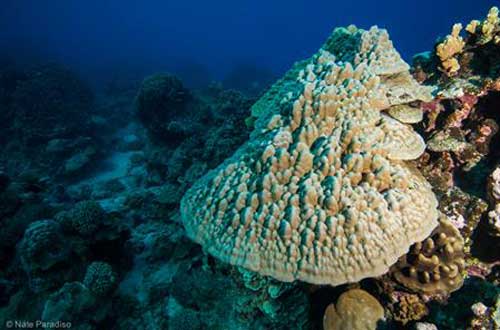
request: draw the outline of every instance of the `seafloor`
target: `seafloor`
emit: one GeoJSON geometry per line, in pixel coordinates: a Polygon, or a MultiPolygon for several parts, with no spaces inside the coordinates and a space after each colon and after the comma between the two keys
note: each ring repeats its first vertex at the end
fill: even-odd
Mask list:
{"type": "Polygon", "coordinates": [[[74,73],[56,63],[25,68],[5,63],[0,68],[0,322],[3,328],[137,329],[322,329],[329,330],[394,329],[500,329],[500,137],[500,22],[497,9],[493,7],[484,20],[454,26],[450,35],[436,43],[434,50],[416,55],[411,67],[403,61],[382,29],[364,31],[353,26],[336,29],[317,54],[297,64],[276,83],[257,92],[230,90],[216,84],[191,91],[174,75],[159,73],[138,82],[115,82],[96,94],[74,73]]]}

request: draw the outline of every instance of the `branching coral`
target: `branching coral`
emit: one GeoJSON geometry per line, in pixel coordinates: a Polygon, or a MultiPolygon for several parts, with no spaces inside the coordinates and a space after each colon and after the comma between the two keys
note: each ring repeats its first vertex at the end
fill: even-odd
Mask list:
{"type": "Polygon", "coordinates": [[[311,60],[299,63],[259,101],[258,117],[250,140],[220,166],[198,181],[184,196],[181,205],[183,222],[189,237],[204,246],[208,252],[222,260],[285,281],[301,280],[313,283],[337,285],[383,274],[414,243],[427,237],[437,224],[437,201],[428,184],[418,172],[402,160],[418,158],[425,148],[423,141],[411,128],[381,112],[389,107],[426,98],[430,95],[429,89],[420,86],[409,74],[407,65],[393,47],[386,31],[375,27],[368,31],[351,28],[336,30],[320,51],[311,60]],[[343,47],[349,44],[350,53],[343,47]]]}
{"type": "Polygon", "coordinates": [[[489,11],[485,20],[481,22],[482,21],[475,20],[471,21],[466,27],[466,31],[477,38],[478,44],[482,45],[487,43],[493,40],[495,44],[500,44],[500,24],[499,11],[497,7],[492,7],[489,11]]]}
{"type": "Polygon", "coordinates": [[[441,61],[441,68],[446,74],[451,75],[455,74],[460,68],[460,65],[458,61],[455,57],[458,54],[462,52],[465,45],[463,38],[459,35],[462,29],[462,24],[455,24],[452,29],[452,33],[445,38],[444,41],[436,46],[436,53],[441,61]]]}
{"type": "MultiPolygon", "coordinates": [[[[465,28],[467,34],[464,39],[460,34],[462,29],[462,24],[455,24],[452,29],[452,33],[436,46],[435,52],[440,62],[439,69],[444,72],[446,76],[450,77],[473,73],[485,64],[479,63],[484,60],[484,55],[488,53],[493,54],[495,53],[494,47],[500,45],[500,20],[498,16],[499,11],[497,7],[492,7],[489,12],[485,20],[481,21],[475,20],[471,21],[465,28]]],[[[489,59],[497,61],[499,56],[495,55],[489,59]]]]}

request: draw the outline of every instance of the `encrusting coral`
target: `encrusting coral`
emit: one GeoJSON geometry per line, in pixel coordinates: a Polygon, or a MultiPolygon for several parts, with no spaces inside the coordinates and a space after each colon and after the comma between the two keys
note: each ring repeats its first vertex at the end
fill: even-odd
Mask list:
{"type": "Polygon", "coordinates": [[[325,311],[323,322],[323,330],[369,330],[377,328],[377,323],[384,318],[384,309],[376,299],[366,291],[359,289],[351,289],[341,295],[338,299],[336,304],[330,304],[325,311]]]}
{"type": "Polygon", "coordinates": [[[440,224],[428,238],[421,242],[416,243],[410,248],[410,252],[404,256],[393,267],[392,273],[396,280],[407,288],[417,292],[432,295],[445,295],[460,288],[463,283],[463,271],[465,266],[464,255],[464,242],[459,230],[455,228],[451,222],[444,217],[440,217],[440,224]]]}
{"type": "Polygon", "coordinates": [[[382,112],[392,106],[428,100],[431,89],[419,85],[408,72],[409,67],[394,49],[386,31],[374,27],[367,31],[351,27],[336,30],[312,60],[299,63],[256,104],[258,117],[250,140],[220,166],[203,177],[185,194],[181,203],[182,220],[189,237],[200,244],[210,253],[222,260],[283,281],[301,280],[312,283],[337,285],[383,274],[407,251],[410,245],[426,238],[437,225],[437,201],[429,185],[419,172],[403,161],[418,158],[426,148],[422,138],[408,126],[382,112]]]}

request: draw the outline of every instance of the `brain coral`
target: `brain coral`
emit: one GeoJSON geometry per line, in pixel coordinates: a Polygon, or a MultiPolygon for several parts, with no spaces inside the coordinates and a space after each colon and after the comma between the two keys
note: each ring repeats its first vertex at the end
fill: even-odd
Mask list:
{"type": "Polygon", "coordinates": [[[101,296],[105,295],[111,291],[115,285],[117,280],[116,274],[108,263],[104,262],[93,262],[88,266],[83,283],[89,290],[96,294],[101,296]]]}
{"type": "Polygon", "coordinates": [[[425,148],[422,138],[409,127],[381,112],[392,106],[425,98],[429,92],[409,76],[408,67],[393,47],[386,31],[375,27],[367,31],[350,28],[336,30],[319,52],[309,60],[298,63],[251,110],[258,116],[250,139],[232,156],[193,185],[181,202],[182,220],[189,237],[203,246],[208,252],[222,260],[285,281],[301,280],[312,283],[337,285],[383,274],[407,251],[410,245],[427,237],[437,224],[437,201],[429,185],[417,171],[402,160],[417,158],[425,148]]]}

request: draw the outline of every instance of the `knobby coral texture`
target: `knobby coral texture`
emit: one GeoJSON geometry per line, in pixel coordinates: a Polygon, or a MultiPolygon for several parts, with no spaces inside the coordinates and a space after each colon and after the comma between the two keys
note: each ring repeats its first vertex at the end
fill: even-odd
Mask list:
{"type": "Polygon", "coordinates": [[[409,73],[409,67],[396,51],[385,30],[374,27],[367,31],[351,26],[337,29],[317,53],[310,59],[297,64],[260,99],[252,110],[257,119],[249,140],[221,165],[204,176],[185,194],[181,203],[182,220],[189,237],[203,246],[209,253],[222,260],[285,281],[301,280],[309,283],[338,285],[384,274],[413,244],[426,238],[437,225],[437,201],[430,185],[408,161],[418,158],[425,150],[425,142],[411,127],[391,117],[391,109],[431,99],[431,89],[418,84],[409,73]]]}

